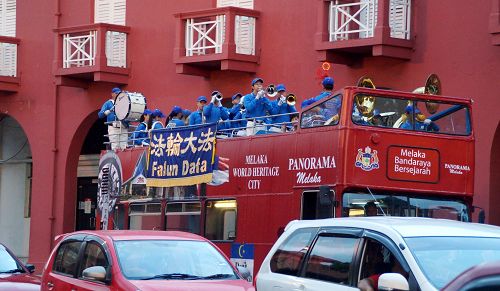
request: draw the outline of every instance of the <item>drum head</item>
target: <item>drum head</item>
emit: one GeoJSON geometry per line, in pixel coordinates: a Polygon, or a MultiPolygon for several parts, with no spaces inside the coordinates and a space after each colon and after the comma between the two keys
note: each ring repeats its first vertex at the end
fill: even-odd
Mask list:
{"type": "Polygon", "coordinates": [[[116,116],[119,120],[125,120],[128,116],[130,109],[130,99],[128,93],[129,92],[122,91],[121,93],[116,96],[115,103],[115,108],[114,108],[116,116]]]}

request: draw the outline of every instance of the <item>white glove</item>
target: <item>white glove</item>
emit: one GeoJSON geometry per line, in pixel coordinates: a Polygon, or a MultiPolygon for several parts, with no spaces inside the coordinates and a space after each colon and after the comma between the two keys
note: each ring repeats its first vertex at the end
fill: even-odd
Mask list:
{"type": "Polygon", "coordinates": [[[214,103],[216,99],[216,95],[213,95],[211,101],[211,103],[214,103]]]}
{"type": "Polygon", "coordinates": [[[261,99],[259,98],[263,97],[264,93],[264,92],[265,91],[261,90],[257,92],[256,99],[261,99]]]}
{"type": "Polygon", "coordinates": [[[424,122],[425,125],[428,125],[433,121],[429,119],[425,119],[424,122]]]}
{"type": "Polygon", "coordinates": [[[222,103],[219,101],[217,106],[220,108],[221,106],[222,108],[222,103]]]}
{"type": "Polygon", "coordinates": [[[279,106],[283,105],[286,101],[286,98],[283,96],[281,96],[278,102],[278,106],[279,106]]]}
{"type": "Polygon", "coordinates": [[[112,112],[109,110],[107,110],[103,113],[107,116],[112,112]]]}

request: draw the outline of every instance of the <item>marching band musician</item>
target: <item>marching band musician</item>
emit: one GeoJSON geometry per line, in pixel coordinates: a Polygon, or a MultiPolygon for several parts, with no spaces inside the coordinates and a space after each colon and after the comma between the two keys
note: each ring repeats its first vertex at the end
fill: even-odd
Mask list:
{"type": "Polygon", "coordinates": [[[265,95],[263,88],[263,79],[259,78],[256,78],[251,81],[252,92],[244,96],[244,105],[246,109],[247,121],[247,136],[253,135],[259,131],[265,131],[266,127],[264,126],[264,122],[266,114],[266,111],[271,112],[272,110],[272,106],[270,101],[265,95]]]}
{"type": "Polygon", "coordinates": [[[114,109],[114,103],[117,96],[122,90],[116,87],[111,90],[111,98],[104,103],[101,109],[98,113],[98,117],[102,119],[106,117],[106,123],[108,126],[108,136],[110,144],[112,150],[118,149],[125,149],[127,146],[128,122],[123,122],[118,120],[115,114],[114,109]]]}
{"type": "Polygon", "coordinates": [[[218,91],[213,91],[211,95],[212,96],[211,101],[208,105],[203,107],[203,112],[205,119],[204,123],[216,123],[220,121],[221,120],[227,120],[228,118],[228,113],[226,108],[222,106],[222,94],[218,91]]]}
{"type": "Polygon", "coordinates": [[[189,117],[189,125],[194,125],[201,124],[204,122],[203,109],[207,102],[207,98],[204,96],[199,96],[197,99],[197,111],[192,112],[190,116],[189,117]]]}
{"type": "Polygon", "coordinates": [[[183,112],[182,108],[178,106],[174,106],[171,112],[167,118],[166,123],[166,128],[172,128],[181,126],[185,126],[185,123],[181,120],[183,113],[183,112]]]}
{"type": "Polygon", "coordinates": [[[233,120],[236,114],[240,111],[241,105],[240,103],[242,95],[241,93],[237,93],[232,96],[232,103],[233,105],[231,109],[229,109],[229,119],[232,120],[233,120]]]}
{"type": "Polygon", "coordinates": [[[183,109],[182,112],[182,116],[181,120],[183,121],[186,126],[189,125],[189,117],[191,113],[191,111],[187,109],[183,109]]]}
{"type": "Polygon", "coordinates": [[[279,132],[285,132],[287,126],[290,126],[291,115],[280,115],[281,114],[288,114],[297,112],[297,111],[294,105],[289,105],[286,100],[287,96],[285,84],[280,84],[276,86],[277,95],[277,99],[271,102],[273,107],[272,115],[278,115],[280,116],[273,116],[270,123],[275,124],[275,127],[271,127],[271,130],[277,126],[281,127],[280,128],[279,132]]]}
{"type": "Polygon", "coordinates": [[[164,128],[164,127],[161,121],[161,118],[165,118],[166,117],[162,111],[158,109],[156,109],[152,112],[151,116],[153,121],[151,128],[151,130],[164,128]]]}
{"type": "Polygon", "coordinates": [[[145,109],[143,114],[142,114],[140,118],[140,122],[130,137],[132,142],[135,146],[145,146],[149,145],[148,132],[149,129],[151,125],[150,118],[151,120],[151,116],[152,111],[148,109],[145,109]]]}
{"type": "Polygon", "coordinates": [[[323,90],[320,94],[315,97],[305,100],[302,104],[302,108],[303,108],[309,105],[329,96],[330,96],[333,90],[334,86],[334,82],[333,78],[329,77],[325,77],[322,82],[323,90]]]}

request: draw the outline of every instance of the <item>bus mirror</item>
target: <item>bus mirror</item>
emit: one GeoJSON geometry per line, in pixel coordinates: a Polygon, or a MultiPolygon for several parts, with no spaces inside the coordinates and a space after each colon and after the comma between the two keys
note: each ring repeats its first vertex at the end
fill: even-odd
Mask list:
{"type": "Polygon", "coordinates": [[[322,206],[331,206],[332,204],[332,198],[330,197],[331,189],[327,186],[320,186],[319,189],[318,195],[319,200],[319,204],[322,206]]]}

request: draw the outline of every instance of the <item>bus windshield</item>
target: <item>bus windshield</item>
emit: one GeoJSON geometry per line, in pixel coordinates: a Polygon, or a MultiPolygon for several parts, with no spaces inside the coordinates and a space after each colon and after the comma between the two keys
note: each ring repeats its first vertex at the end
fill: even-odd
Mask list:
{"type": "Polygon", "coordinates": [[[352,120],[356,125],[396,128],[405,130],[422,131],[442,134],[455,135],[471,135],[470,115],[467,106],[463,104],[440,102],[425,100],[414,100],[375,96],[371,96],[364,93],[355,95],[353,105],[352,120]]]}
{"type": "Polygon", "coordinates": [[[367,193],[344,193],[342,206],[343,208],[343,216],[363,216],[374,215],[383,216],[384,214],[389,216],[420,217],[441,218],[462,221],[470,221],[468,213],[469,213],[467,205],[462,201],[450,199],[422,197],[411,197],[408,193],[376,194],[371,195],[368,191],[367,193]],[[373,206],[374,210],[374,214],[369,214],[368,206],[373,206]]]}

